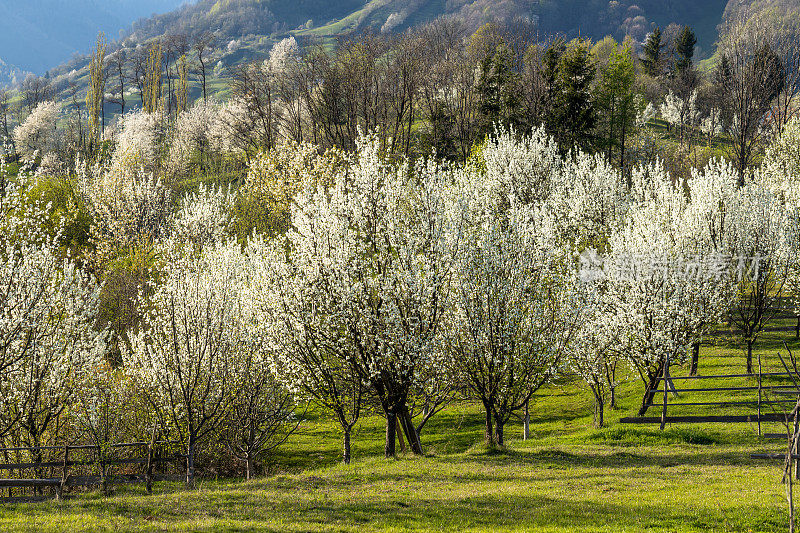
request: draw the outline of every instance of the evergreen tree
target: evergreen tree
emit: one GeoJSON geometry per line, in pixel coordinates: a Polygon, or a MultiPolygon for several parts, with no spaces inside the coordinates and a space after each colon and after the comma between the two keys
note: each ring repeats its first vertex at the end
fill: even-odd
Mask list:
{"type": "Polygon", "coordinates": [[[648,36],[643,48],[643,55],[641,58],[645,73],[655,78],[661,74],[662,56],[662,51],[665,45],[662,41],[662,33],[660,27],[656,27],[648,36]]]}
{"type": "Polygon", "coordinates": [[[692,60],[694,53],[697,40],[694,33],[688,26],[684,26],[675,41],[675,47],[677,55],[677,59],[675,63],[675,70],[677,74],[683,74],[689,70],[692,65],[692,60]]]}
{"type": "Polygon", "coordinates": [[[595,66],[591,58],[588,44],[584,41],[575,41],[566,51],[559,61],[556,82],[557,89],[553,114],[557,126],[557,139],[564,150],[575,148],[588,149],[592,139],[592,134],[596,121],[596,115],[591,90],[595,75],[595,66]]]}
{"type": "Polygon", "coordinates": [[[488,56],[479,62],[478,69],[479,75],[476,89],[480,99],[479,109],[480,125],[482,133],[487,134],[491,133],[496,123],[508,126],[516,126],[519,122],[519,99],[516,88],[516,74],[513,69],[513,54],[511,50],[505,43],[501,43],[497,47],[493,55],[488,56]]]}

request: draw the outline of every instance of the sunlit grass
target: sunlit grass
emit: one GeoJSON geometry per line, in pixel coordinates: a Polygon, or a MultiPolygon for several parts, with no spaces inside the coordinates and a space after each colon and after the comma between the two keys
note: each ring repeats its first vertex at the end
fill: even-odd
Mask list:
{"type": "MultiPolygon", "coordinates": [[[[754,424],[673,426],[661,433],[657,427],[619,424],[620,417],[634,415],[641,399],[642,383],[632,377],[620,386],[620,409],[606,412],[609,427],[598,430],[591,427],[592,397],[577,383],[565,380],[538,394],[532,408],[532,440],[521,441],[521,426],[517,421],[506,431],[511,441],[505,451],[487,451],[482,445],[482,414],[475,405],[459,404],[432,420],[421,435],[427,456],[382,459],[383,427],[379,416],[367,416],[361,421],[353,437],[354,464],[339,466],[340,443],[337,428],[323,413],[311,412],[290,441],[271,458],[269,476],[250,482],[234,480],[203,480],[196,491],[186,491],[181,485],[159,484],[152,496],[144,495],[141,487],[127,485],[108,498],[95,493],[80,494],[61,502],[0,504],[0,531],[490,531],[784,531],[786,525],[784,491],[777,462],[749,458],[754,451],[779,451],[783,443],[758,439],[754,424]]],[[[735,337],[719,337],[702,348],[700,374],[743,373],[744,356],[735,337]]],[[[768,333],[758,347],[764,366],[774,370],[783,340],[795,341],[789,333],[768,333]]],[[[729,381],[741,384],[754,382],[749,377],[729,381]]],[[[673,375],[686,375],[686,369],[674,368],[673,375]]],[[[688,413],[710,413],[698,407],[688,413]]]]}

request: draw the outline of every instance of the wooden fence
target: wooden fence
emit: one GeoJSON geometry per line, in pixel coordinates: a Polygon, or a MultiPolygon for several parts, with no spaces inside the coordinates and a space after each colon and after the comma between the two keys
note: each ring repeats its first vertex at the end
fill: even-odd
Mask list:
{"type": "MultiPolygon", "coordinates": [[[[800,373],[793,369],[778,355],[784,370],[776,372],[762,372],[759,359],[759,373],[749,374],[703,375],[685,376],[671,376],[669,360],[665,363],[662,375],[658,378],[659,388],[654,391],[653,399],[646,407],[660,408],[660,416],[640,416],[621,418],[620,423],[637,424],[659,424],[662,431],[667,423],[755,423],[758,428],[758,435],[762,436],[762,422],[786,422],[786,407],[792,407],[797,403],[800,392],[800,373]],[[670,415],[668,410],[682,407],[699,407],[735,409],[740,411],[736,414],[714,414],[670,415]],[[721,381],[754,377],[756,384],[749,385],[705,386],[706,380],[721,381]],[[712,394],[718,392],[726,393],[727,399],[711,400],[704,398],[699,401],[684,401],[687,395],[698,393],[712,394]],[[765,378],[771,381],[786,377],[785,383],[765,383],[765,378]],[[678,400],[670,403],[670,397],[678,400]],[[742,400],[742,396],[753,396],[742,400]]],[[[771,433],[764,437],[774,437],[771,433]]]]}
{"type": "Polygon", "coordinates": [[[78,445],[0,448],[0,453],[4,456],[25,454],[33,458],[27,461],[12,463],[0,463],[0,471],[9,473],[9,477],[0,478],[0,488],[7,488],[11,497],[13,488],[31,488],[40,493],[44,489],[51,489],[56,498],[61,498],[65,491],[74,487],[98,486],[105,491],[111,484],[144,483],[148,493],[152,493],[152,483],[158,481],[185,481],[191,484],[188,456],[184,454],[164,453],[169,447],[173,447],[178,443],[150,441],[101,445],[78,445]],[[185,475],[170,475],[153,473],[157,466],[178,461],[184,462],[185,475]],[[128,451],[132,457],[118,457],[128,451]],[[47,461],[41,457],[45,454],[52,456],[47,461]],[[113,472],[114,467],[128,472],[113,472]]]}

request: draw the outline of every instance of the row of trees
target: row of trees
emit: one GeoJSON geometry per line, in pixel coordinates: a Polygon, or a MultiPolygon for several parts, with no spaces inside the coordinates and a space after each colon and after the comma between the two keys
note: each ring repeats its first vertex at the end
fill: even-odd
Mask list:
{"type": "Polygon", "coordinates": [[[598,425],[619,381],[618,368],[631,367],[643,380],[642,413],[647,409],[663,365],[689,363],[693,347],[723,318],[729,317],[744,331],[748,354],[779,294],[794,293],[797,282],[798,161],[785,148],[798,145],[800,122],[791,122],[756,173],[740,187],[738,171],[730,164],[714,162],[684,182],[674,180],[659,162],[636,168],[626,178],[600,155],[576,153],[565,158],[542,128],[525,137],[498,131],[463,166],[392,158],[377,134],[360,138],[356,151],[318,154],[312,146],[287,145],[260,155],[240,193],[204,188],[175,202],[173,194],[160,180],[103,167],[84,172],[77,198],[84,202],[90,219],[88,240],[107,250],[105,268],[134,248],[151,254],[147,274],[129,301],[136,319],[114,324],[104,314],[111,277],[99,285],[87,262],[64,257],[65,216],[58,206],[33,202],[47,178],[22,176],[5,196],[2,333],[4,341],[0,370],[2,439],[28,446],[87,435],[105,442],[157,431],[178,437],[191,452],[218,442],[252,474],[258,454],[282,441],[293,427],[294,406],[311,401],[325,408],[342,427],[344,462],[350,461],[350,435],[363,410],[375,407],[386,419],[386,456],[394,456],[399,429],[415,453],[422,453],[421,435],[426,422],[454,398],[466,397],[485,406],[487,441],[503,446],[505,425],[525,408],[535,392],[557,376],[580,374],[594,393],[598,425]],[[242,239],[231,239],[244,214],[267,210],[275,223],[242,239]]]}

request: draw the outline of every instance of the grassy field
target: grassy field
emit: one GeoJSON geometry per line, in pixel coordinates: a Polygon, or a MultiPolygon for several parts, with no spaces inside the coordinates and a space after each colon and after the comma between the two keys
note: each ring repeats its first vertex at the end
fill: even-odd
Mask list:
{"type": "MultiPolygon", "coordinates": [[[[778,463],[749,458],[754,451],[780,450],[781,443],[759,439],[754,425],[706,425],[671,427],[662,433],[655,428],[619,424],[619,417],[635,414],[643,385],[632,378],[621,386],[620,409],[608,413],[609,427],[597,431],[591,427],[591,396],[576,383],[562,382],[536,395],[532,440],[512,440],[505,451],[487,451],[479,444],[482,434],[480,410],[470,405],[457,405],[431,421],[422,436],[426,456],[383,460],[381,418],[365,417],[353,437],[354,464],[338,466],[339,440],[336,428],[323,417],[309,417],[289,442],[272,458],[271,475],[249,482],[230,480],[203,480],[196,491],[187,491],[178,485],[157,485],[154,496],[145,496],[141,487],[125,487],[109,498],[93,492],[57,501],[0,504],[0,531],[401,531],[405,530],[438,531],[785,531],[786,508],[778,463]]],[[[700,374],[742,373],[743,361],[735,338],[720,337],[701,351],[700,374]]],[[[778,368],[776,353],[791,334],[767,334],[759,346],[765,371],[778,368]]],[[[506,431],[511,438],[520,436],[519,424],[506,431]]],[[[688,393],[678,401],[698,401],[688,393]]],[[[719,414],[720,409],[704,408],[706,413],[719,414]]]]}

